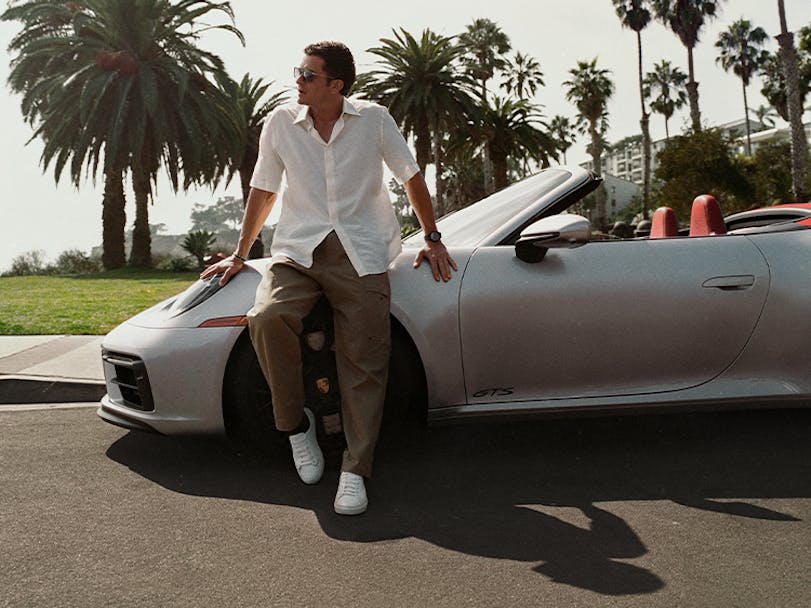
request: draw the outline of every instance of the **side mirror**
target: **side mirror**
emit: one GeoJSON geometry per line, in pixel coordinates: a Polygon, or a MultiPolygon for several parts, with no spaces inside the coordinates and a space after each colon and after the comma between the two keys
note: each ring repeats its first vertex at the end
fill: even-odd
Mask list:
{"type": "Polygon", "coordinates": [[[584,217],[573,214],[564,214],[544,218],[532,224],[523,230],[515,245],[516,256],[521,260],[528,263],[536,263],[541,261],[549,248],[574,248],[584,245],[590,240],[591,230],[590,222],[584,217]]]}

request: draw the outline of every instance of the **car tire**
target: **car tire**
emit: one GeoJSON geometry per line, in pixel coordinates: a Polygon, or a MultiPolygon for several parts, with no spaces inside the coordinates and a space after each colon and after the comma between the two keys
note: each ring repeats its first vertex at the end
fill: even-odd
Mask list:
{"type": "Polygon", "coordinates": [[[427,416],[427,399],[425,377],[420,357],[416,348],[405,330],[395,321],[392,326],[392,350],[383,419],[383,428],[386,433],[394,433],[400,430],[407,430],[414,427],[425,427],[427,416]]]}
{"type": "MultiPolygon", "coordinates": [[[[247,329],[237,339],[227,364],[224,378],[223,399],[223,411],[226,433],[238,449],[247,449],[253,452],[280,454],[289,448],[286,436],[275,428],[272,404],[272,395],[262,372],[247,329]]],[[[418,352],[403,328],[395,322],[392,328],[392,348],[381,433],[395,435],[416,427],[425,428],[427,414],[425,377],[418,352]]]]}
{"type": "Polygon", "coordinates": [[[289,448],[286,436],[275,428],[271,392],[262,372],[247,329],[237,339],[226,366],[223,388],[223,413],[226,432],[229,438],[239,448],[263,454],[278,454],[289,448]]]}

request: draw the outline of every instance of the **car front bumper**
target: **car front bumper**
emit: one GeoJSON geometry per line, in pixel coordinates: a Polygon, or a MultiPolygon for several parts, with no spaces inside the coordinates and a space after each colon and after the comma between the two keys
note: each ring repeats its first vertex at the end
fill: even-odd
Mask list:
{"type": "Polygon", "coordinates": [[[126,428],[153,431],[164,434],[202,434],[223,433],[222,392],[224,373],[227,361],[234,344],[245,327],[177,328],[146,328],[127,322],[113,330],[102,342],[103,363],[107,393],[100,403],[97,413],[104,421],[126,428]]]}

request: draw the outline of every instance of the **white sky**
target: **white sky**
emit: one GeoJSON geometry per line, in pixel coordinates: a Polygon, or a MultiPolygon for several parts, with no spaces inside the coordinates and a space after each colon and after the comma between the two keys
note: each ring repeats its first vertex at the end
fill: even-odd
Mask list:
{"type": "MultiPolygon", "coordinates": [[[[633,31],[621,28],[610,0],[502,0],[486,2],[479,0],[413,0],[393,3],[376,0],[356,0],[351,3],[315,0],[304,5],[258,0],[232,0],[238,26],[247,38],[244,49],[233,35],[212,32],[202,44],[222,57],[232,77],[238,80],[244,72],[276,82],[275,89],[292,85],[292,66],[299,64],[305,44],[324,39],[342,40],[353,50],[359,71],[369,70],[375,58],[364,50],[379,44],[379,38],[391,36],[392,28],[402,27],[416,35],[427,27],[445,35],[457,34],[476,18],[485,17],[497,22],[510,39],[514,49],[531,55],[540,61],[546,84],[535,97],[548,118],[556,114],[574,117],[574,108],[566,101],[562,84],[577,61],[598,57],[598,67],[611,69],[616,91],[609,105],[610,121],[609,142],[639,132],[639,105],[636,69],[636,40],[633,31]]],[[[14,256],[29,250],[43,250],[51,261],[66,248],[88,250],[101,242],[101,184],[84,183],[77,192],[64,178],[56,187],[51,173],[43,175],[39,162],[41,146],[37,140],[26,145],[32,130],[22,121],[18,96],[7,93],[0,98],[2,122],[0,193],[0,270],[6,269],[14,256]]],[[[772,36],[779,32],[777,0],[727,0],[718,18],[702,31],[702,40],[694,52],[703,123],[713,125],[744,117],[740,81],[715,64],[717,36],[733,21],[744,16],[772,36]]],[[[190,228],[189,214],[194,203],[212,204],[220,195],[240,196],[238,180],[213,192],[209,189],[175,195],[162,175],[150,214],[150,223],[165,223],[170,233],[183,233],[190,228]]],[[[654,22],[643,33],[644,70],[665,57],[686,72],[687,53],[674,34],[654,22]]],[[[811,22],[810,0],[785,0],[788,24],[792,32],[811,22]]],[[[569,163],[586,160],[584,137],[568,151],[569,163]]],[[[4,48],[19,28],[19,24],[1,22],[0,39],[4,48]]],[[[765,103],[759,92],[761,82],[756,78],[749,90],[750,108],[765,103]]],[[[671,133],[676,132],[689,118],[687,106],[670,120],[671,133]]],[[[653,139],[665,137],[661,115],[652,115],[651,132],[653,139]]],[[[0,58],[0,81],[5,84],[10,56],[6,51],[0,58]]],[[[128,191],[127,226],[133,221],[132,195],[128,191]]],[[[769,49],[777,48],[772,38],[769,49]]]]}

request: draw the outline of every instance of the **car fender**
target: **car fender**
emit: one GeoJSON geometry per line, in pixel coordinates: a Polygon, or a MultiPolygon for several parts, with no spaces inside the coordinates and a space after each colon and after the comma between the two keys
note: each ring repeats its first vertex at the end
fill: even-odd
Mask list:
{"type": "Polygon", "coordinates": [[[422,360],[427,386],[429,408],[465,404],[466,398],[462,366],[459,327],[459,296],[464,270],[473,252],[472,248],[448,250],[460,270],[453,272],[448,282],[434,280],[426,261],[417,268],[412,267],[418,249],[408,249],[398,256],[390,267],[391,289],[391,312],[411,338],[422,360]]]}

